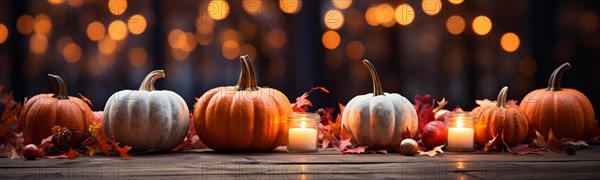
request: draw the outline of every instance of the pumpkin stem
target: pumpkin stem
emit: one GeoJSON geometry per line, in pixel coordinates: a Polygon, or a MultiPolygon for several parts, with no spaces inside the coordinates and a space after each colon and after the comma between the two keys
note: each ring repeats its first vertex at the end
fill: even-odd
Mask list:
{"type": "Polygon", "coordinates": [[[48,74],[49,78],[50,77],[54,90],[54,95],[52,96],[53,98],[62,99],[69,99],[68,95],[68,91],[65,83],[60,76],[51,74],[48,74]]]}
{"type": "Polygon", "coordinates": [[[507,107],[507,103],[506,103],[508,87],[506,86],[504,86],[500,91],[497,98],[496,102],[496,106],[500,108],[505,108],[507,107]]]}
{"type": "Polygon", "coordinates": [[[236,90],[258,90],[258,88],[255,75],[254,73],[254,69],[250,59],[248,55],[244,55],[240,57],[241,69],[241,71],[239,79],[237,84],[235,87],[236,90]]]}
{"type": "Polygon", "coordinates": [[[140,86],[139,90],[142,91],[154,91],[155,89],[154,85],[156,80],[160,78],[164,78],[165,76],[164,70],[155,70],[151,72],[144,78],[144,79],[140,86]]]}
{"type": "Polygon", "coordinates": [[[384,95],[384,92],[382,88],[381,83],[379,79],[378,74],[374,66],[369,61],[365,59],[363,62],[367,67],[369,69],[371,77],[372,77],[373,85],[373,95],[375,96],[384,95]]]}
{"type": "Polygon", "coordinates": [[[567,62],[558,67],[552,74],[550,77],[548,85],[547,90],[554,91],[558,91],[562,89],[561,86],[561,81],[563,74],[566,70],[570,69],[571,67],[570,63],[567,62]]]}

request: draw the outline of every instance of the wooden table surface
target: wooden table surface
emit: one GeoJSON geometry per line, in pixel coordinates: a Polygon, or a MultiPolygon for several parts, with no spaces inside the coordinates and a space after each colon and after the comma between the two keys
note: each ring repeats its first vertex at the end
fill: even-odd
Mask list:
{"type": "Polygon", "coordinates": [[[515,155],[508,153],[491,152],[485,153],[480,151],[468,153],[446,152],[435,157],[421,156],[406,156],[394,153],[388,154],[341,155],[337,152],[331,150],[308,154],[293,154],[285,152],[285,147],[280,147],[273,153],[250,154],[221,154],[208,150],[195,150],[177,153],[136,156],[128,160],[115,156],[110,157],[99,155],[93,157],[81,156],[74,160],[64,159],[40,159],[32,161],[21,159],[10,160],[5,158],[0,159],[0,179],[163,179],[349,179],[600,179],[600,146],[592,146],[585,149],[579,150],[576,155],[570,156],[563,153],[545,153],[541,155],[515,155]]]}

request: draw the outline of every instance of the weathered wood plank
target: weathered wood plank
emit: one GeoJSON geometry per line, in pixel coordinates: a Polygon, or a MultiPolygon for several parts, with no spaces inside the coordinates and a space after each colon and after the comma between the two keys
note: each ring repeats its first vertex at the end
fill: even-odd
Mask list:
{"type": "Polygon", "coordinates": [[[530,155],[524,156],[505,153],[485,153],[481,152],[465,153],[447,152],[436,157],[416,156],[412,157],[395,154],[342,155],[334,151],[322,151],[312,154],[295,154],[285,153],[283,148],[279,148],[276,152],[256,154],[221,154],[206,150],[197,150],[179,153],[137,156],[129,160],[125,160],[118,157],[107,157],[99,155],[92,157],[82,156],[75,160],[61,159],[40,159],[33,161],[0,159],[0,179],[46,179],[50,178],[67,179],[124,179],[133,178],[156,179],[183,179],[191,177],[199,179],[357,179],[388,179],[501,179],[546,179],[550,178],[587,179],[594,179],[600,176],[600,147],[594,147],[581,150],[574,157],[561,153],[546,153],[542,155],[530,155]]]}

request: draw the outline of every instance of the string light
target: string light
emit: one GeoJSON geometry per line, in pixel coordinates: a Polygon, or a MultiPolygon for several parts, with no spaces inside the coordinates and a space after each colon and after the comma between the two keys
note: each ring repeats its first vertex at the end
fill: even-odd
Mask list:
{"type": "Polygon", "coordinates": [[[329,28],[330,29],[339,29],[344,23],[344,18],[343,14],[339,11],[335,9],[333,9],[326,12],[323,19],[324,21],[325,26],[329,28]]]}
{"type": "Polygon", "coordinates": [[[139,15],[141,14],[137,14],[130,17],[127,24],[128,26],[129,32],[135,35],[137,35],[142,34],[145,30],[147,26],[147,22],[143,15],[139,15]]]}
{"type": "Polygon", "coordinates": [[[295,14],[300,11],[300,10],[302,6],[302,1],[300,0],[280,0],[279,2],[279,6],[281,10],[285,13],[290,14],[295,14]]]}
{"type": "Polygon", "coordinates": [[[415,17],[415,13],[413,8],[408,4],[402,4],[398,6],[395,11],[395,18],[398,24],[403,25],[401,26],[406,26],[412,23],[415,17]]]}
{"type": "Polygon", "coordinates": [[[485,35],[489,33],[491,31],[492,27],[492,21],[486,16],[480,15],[482,16],[477,16],[474,20],[472,24],[472,27],[475,33],[479,35],[485,35]]]}
{"type": "Polygon", "coordinates": [[[128,2],[125,0],[109,0],[108,3],[108,8],[111,13],[115,15],[119,15],[123,14],[126,10],[128,6],[128,2]]]}
{"type": "Polygon", "coordinates": [[[438,14],[442,8],[442,4],[440,0],[423,0],[422,3],[422,8],[425,13],[426,14],[432,16],[438,14]]]}
{"type": "Polygon", "coordinates": [[[338,47],[340,43],[340,39],[341,39],[339,35],[336,31],[329,30],[323,34],[322,39],[323,46],[328,49],[334,49],[338,47]]]}
{"type": "Polygon", "coordinates": [[[449,33],[456,35],[461,34],[464,30],[466,26],[466,22],[465,21],[461,16],[457,15],[452,15],[454,16],[449,17],[446,22],[446,27],[449,33]]]}
{"type": "Polygon", "coordinates": [[[501,37],[501,41],[500,43],[502,48],[507,52],[512,52],[516,51],[519,47],[520,43],[520,39],[519,38],[515,33],[509,32],[507,33],[506,33],[501,37]]]}
{"type": "Polygon", "coordinates": [[[207,10],[206,12],[208,13],[209,17],[215,20],[220,20],[224,19],[228,16],[230,9],[229,4],[224,0],[211,0],[207,6],[207,10]]]}
{"type": "Polygon", "coordinates": [[[103,24],[97,21],[90,23],[87,27],[87,28],[86,32],[89,39],[93,41],[97,41],[101,40],[104,36],[106,32],[105,28],[103,24]]]}
{"type": "Polygon", "coordinates": [[[116,20],[111,23],[108,28],[108,33],[110,37],[114,40],[118,41],[122,40],[126,38],[128,33],[127,26],[124,22],[120,20],[116,20]]]}
{"type": "Polygon", "coordinates": [[[0,44],[2,44],[7,40],[9,32],[7,27],[4,24],[0,23],[0,44]]]}

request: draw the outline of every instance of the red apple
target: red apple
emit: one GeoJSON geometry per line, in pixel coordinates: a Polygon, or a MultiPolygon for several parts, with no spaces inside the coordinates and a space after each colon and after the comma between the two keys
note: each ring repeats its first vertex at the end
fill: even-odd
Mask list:
{"type": "Polygon", "coordinates": [[[432,121],[428,123],[423,127],[422,140],[422,141],[424,145],[427,149],[432,149],[438,146],[445,144],[447,135],[446,128],[444,122],[440,121],[432,121]]]}
{"type": "Polygon", "coordinates": [[[26,146],[25,146],[22,152],[23,157],[24,157],[28,160],[34,160],[39,157],[41,157],[41,151],[39,151],[38,147],[34,144],[30,144],[26,146]]]}

